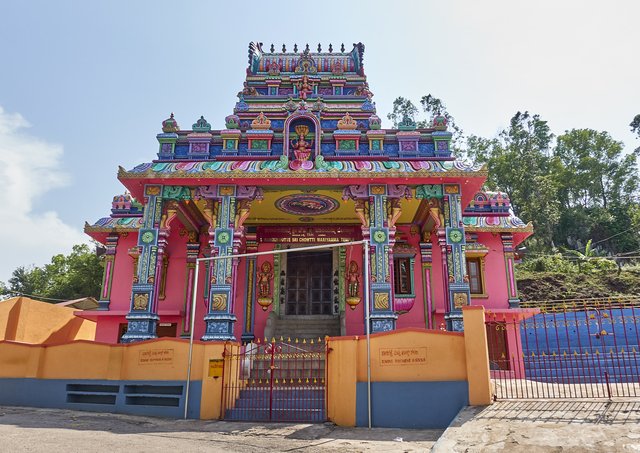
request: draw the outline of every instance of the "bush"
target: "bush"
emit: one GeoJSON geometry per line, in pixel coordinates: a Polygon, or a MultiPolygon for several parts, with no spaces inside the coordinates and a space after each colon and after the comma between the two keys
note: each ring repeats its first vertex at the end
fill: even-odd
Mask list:
{"type": "Polygon", "coordinates": [[[578,266],[573,262],[562,257],[561,253],[554,255],[547,255],[525,260],[518,266],[518,270],[529,272],[543,272],[567,274],[572,273],[578,273],[578,266]]]}

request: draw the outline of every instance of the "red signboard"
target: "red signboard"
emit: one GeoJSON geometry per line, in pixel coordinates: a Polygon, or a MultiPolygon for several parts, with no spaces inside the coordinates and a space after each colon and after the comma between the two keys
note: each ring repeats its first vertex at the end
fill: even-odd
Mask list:
{"type": "Polygon", "coordinates": [[[258,242],[263,243],[336,243],[358,240],[361,238],[361,230],[359,226],[345,225],[347,226],[318,225],[313,226],[280,226],[258,227],[257,232],[258,242]]]}

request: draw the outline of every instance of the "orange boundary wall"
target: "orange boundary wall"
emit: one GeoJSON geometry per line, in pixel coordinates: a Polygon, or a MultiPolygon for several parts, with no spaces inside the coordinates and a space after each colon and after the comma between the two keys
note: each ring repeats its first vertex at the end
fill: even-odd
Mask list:
{"type": "MultiPolygon", "coordinates": [[[[469,405],[491,405],[491,386],[483,307],[471,306],[463,309],[465,333],[415,329],[411,328],[371,335],[371,382],[423,382],[468,381],[469,405]]],[[[329,350],[327,370],[328,389],[328,418],[340,426],[356,426],[356,383],[367,381],[366,336],[330,338],[328,342],[329,350]]]]}
{"type": "MultiPolygon", "coordinates": [[[[40,345],[28,344],[11,341],[0,341],[0,378],[11,378],[132,381],[184,381],[186,377],[189,344],[187,340],[164,338],[125,345],[116,345],[80,340],[69,343],[40,345]]],[[[490,377],[483,307],[465,307],[463,311],[465,328],[465,333],[430,331],[412,328],[371,335],[372,382],[423,382],[468,381],[468,400],[471,405],[485,405],[491,403],[490,377]],[[398,351],[399,362],[395,362],[393,351],[398,351]],[[408,357],[411,362],[401,362],[408,357]],[[410,351],[403,357],[403,351],[410,351]]],[[[366,337],[336,337],[328,339],[327,394],[328,418],[340,426],[354,426],[356,419],[356,386],[358,382],[367,382],[366,337]]],[[[223,360],[224,342],[195,342],[191,379],[202,383],[200,419],[216,419],[221,417],[222,378],[209,377],[209,360],[223,360]]]]}
{"type": "MultiPolygon", "coordinates": [[[[0,378],[16,378],[132,381],[136,380],[155,381],[186,381],[189,341],[179,339],[156,339],[127,345],[115,345],[82,340],[69,343],[53,345],[36,345],[6,341],[0,341],[0,378]]],[[[200,419],[216,419],[220,417],[220,397],[222,390],[221,378],[208,377],[209,360],[223,359],[224,342],[196,342],[194,346],[191,380],[202,382],[200,419]]]]}

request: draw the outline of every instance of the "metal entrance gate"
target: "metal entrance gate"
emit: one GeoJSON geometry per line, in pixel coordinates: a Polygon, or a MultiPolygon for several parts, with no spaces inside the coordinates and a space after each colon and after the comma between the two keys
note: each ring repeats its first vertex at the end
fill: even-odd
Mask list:
{"type": "Polygon", "coordinates": [[[225,349],[224,358],[222,404],[222,413],[225,420],[253,421],[322,422],[326,420],[326,374],[327,352],[326,343],[321,339],[285,340],[281,337],[280,341],[262,342],[251,343],[243,346],[228,344],[225,349]]]}
{"type": "Polygon", "coordinates": [[[491,375],[494,382],[494,399],[577,398],[640,397],[640,309],[630,304],[601,301],[595,306],[589,306],[585,303],[553,304],[540,307],[541,313],[523,320],[503,314],[490,314],[486,323],[491,375]]]}

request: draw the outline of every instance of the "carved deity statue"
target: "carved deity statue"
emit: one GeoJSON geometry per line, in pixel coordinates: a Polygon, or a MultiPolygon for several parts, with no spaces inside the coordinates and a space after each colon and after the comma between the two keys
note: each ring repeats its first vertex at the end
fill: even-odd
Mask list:
{"type": "Polygon", "coordinates": [[[296,83],[296,85],[301,99],[306,100],[308,95],[313,93],[313,89],[315,84],[309,80],[306,74],[296,83]]]}
{"type": "Polygon", "coordinates": [[[271,282],[274,276],[272,264],[266,260],[261,266],[257,276],[258,295],[257,302],[265,312],[272,303],[271,290],[271,282]]]}
{"type": "Polygon", "coordinates": [[[351,261],[349,267],[347,278],[348,290],[349,297],[359,297],[359,285],[360,279],[358,266],[355,261],[351,261]]]}
{"type": "Polygon", "coordinates": [[[367,82],[364,83],[364,84],[357,87],[355,93],[353,93],[357,96],[363,96],[369,98],[373,97],[373,93],[370,91],[369,86],[367,82]]]}
{"type": "Polygon", "coordinates": [[[352,260],[349,265],[349,266],[346,278],[347,288],[347,293],[346,302],[353,310],[360,303],[361,299],[359,295],[360,274],[358,266],[356,262],[352,260]]]}
{"type": "Polygon", "coordinates": [[[306,126],[302,125],[295,126],[295,130],[298,136],[297,140],[295,139],[291,140],[291,146],[296,160],[301,161],[309,161],[311,154],[311,148],[313,145],[313,140],[310,142],[306,142],[305,137],[310,129],[306,126]]]}
{"type": "Polygon", "coordinates": [[[259,297],[269,297],[271,293],[271,281],[273,277],[272,267],[270,262],[266,261],[262,264],[260,271],[258,274],[258,281],[259,297]]]}
{"type": "Polygon", "coordinates": [[[257,96],[258,94],[256,89],[255,88],[248,85],[248,84],[247,81],[243,82],[243,90],[238,93],[238,97],[246,95],[251,96],[257,96]]]}

